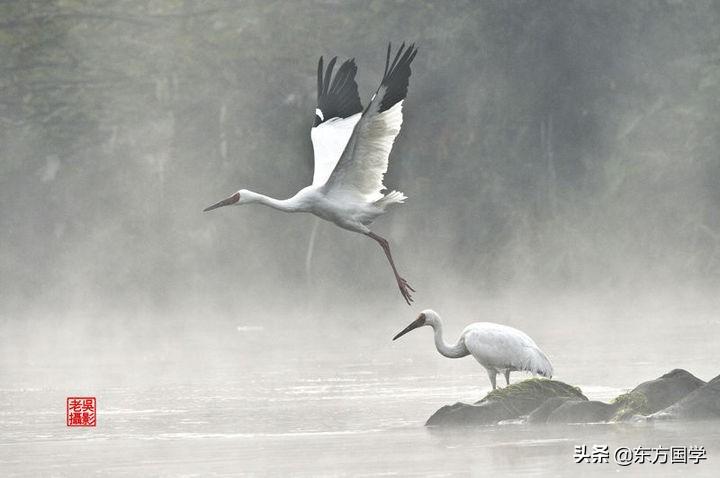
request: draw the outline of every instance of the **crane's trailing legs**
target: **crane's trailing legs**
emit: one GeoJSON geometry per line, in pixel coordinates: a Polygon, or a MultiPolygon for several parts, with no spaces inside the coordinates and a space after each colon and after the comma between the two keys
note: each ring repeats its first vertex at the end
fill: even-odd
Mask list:
{"type": "Polygon", "coordinates": [[[389,242],[384,238],[372,232],[368,232],[366,235],[376,241],[382,248],[392,268],[397,284],[402,295],[409,306],[413,300],[411,293],[415,291],[408,283],[405,279],[400,276],[395,265],[390,250],[389,242]]]}

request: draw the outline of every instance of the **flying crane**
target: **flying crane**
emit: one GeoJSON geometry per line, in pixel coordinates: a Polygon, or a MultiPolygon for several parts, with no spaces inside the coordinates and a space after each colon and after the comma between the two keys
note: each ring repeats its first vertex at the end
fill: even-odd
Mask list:
{"type": "Polygon", "coordinates": [[[406,96],[411,72],[410,66],[418,51],[412,44],[406,49],[404,44],[398,49],[391,63],[391,45],[388,45],[384,75],[378,88],[366,108],[362,108],[355,79],[357,69],[354,59],[346,60],[333,75],[337,57],[330,60],[325,71],[322,56],[318,62],[317,83],[317,105],[311,136],[314,152],[314,171],[312,184],[300,190],[292,198],[280,200],[243,189],[203,210],[208,211],[225,206],[259,203],[281,211],[311,213],[344,229],[365,235],[378,243],[383,250],[391,267],[402,297],[410,305],[413,300],[411,294],[415,290],[400,275],[392,257],[388,241],[367,227],[391,206],[403,203],[406,197],[401,191],[387,192],[382,180],[388,168],[389,155],[403,120],[402,105],[406,96]]]}

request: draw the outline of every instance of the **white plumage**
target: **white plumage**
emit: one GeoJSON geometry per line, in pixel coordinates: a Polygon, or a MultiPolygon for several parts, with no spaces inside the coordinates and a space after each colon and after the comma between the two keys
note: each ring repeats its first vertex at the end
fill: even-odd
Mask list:
{"type": "Polygon", "coordinates": [[[497,373],[503,373],[508,385],[510,372],[515,371],[525,371],[551,378],[553,374],[553,367],[545,354],[528,335],[517,329],[504,325],[486,322],[478,322],[471,324],[464,329],[456,343],[452,345],[445,343],[442,336],[442,321],[437,313],[429,309],[422,312],[418,318],[402,331],[395,336],[393,340],[418,327],[429,326],[433,328],[436,348],[443,355],[450,358],[458,358],[471,355],[487,370],[493,389],[496,389],[496,377],[497,373]]]}
{"type": "Polygon", "coordinates": [[[387,170],[389,155],[396,137],[400,131],[402,123],[402,100],[386,111],[378,112],[380,101],[373,101],[363,116],[355,134],[351,138],[338,162],[336,167],[325,186],[326,193],[331,197],[353,196],[365,203],[373,203],[383,198],[381,191],[385,189],[383,178],[387,170]]]}
{"type": "Polygon", "coordinates": [[[351,136],[356,125],[360,119],[362,113],[358,113],[347,118],[334,118],[319,125],[311,129],[311,139],[313,144],[314,156],[314,170],[312,186],[322,186],[326,183],[337,163],[351,136]]]}
{"type": "Polygon", "coordinates": [[[259,203],[287,212],[304,212],[313,214],[348,230],[366,235],[376,241],[382,248],[391,266],[399,289],[406,302],[410,305],[412,287],[400,276],[394,263],[387,240],[371,231],[368,226],[391,205],[403,203],[406,198],[402,192],[394,191],[384,194],[383,178],[388,168],[389,155],[402,124],[402,105],[407,93],[411,64],[417,52],[413,45],[406,49],[404,43],[390,63],[391,46],[388,46],[385,70],[381,83],[366,109],[362,109],[355,80],[357,67],[352,59],[343,63],[333,77],[333,71],[337,58],[332,58],[324,72],[322,56],[318,64],[318,105],[316,109],[315,124],[310,132],[314,150],[314,170],[312,184],[288,199],[280,200],[243,189],[205,209],[209,211],[223,206],[259,203]]]}

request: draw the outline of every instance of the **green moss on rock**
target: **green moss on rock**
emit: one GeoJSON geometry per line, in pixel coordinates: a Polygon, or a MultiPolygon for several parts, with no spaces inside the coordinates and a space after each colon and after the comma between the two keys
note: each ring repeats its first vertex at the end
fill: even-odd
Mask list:
{"type": "Polygon", "coordinates": [[[509,401],[530,402],[537,403],[539,398],[561,397],[587,400],[580,388],[559,381],[537,378],[532,378],[501,388],[489,392],[478,404],[489,401],[509,401]]]}
{"type": "Polygon", "coordinates": [[[649,405],[648,400],[644,393],[637,391],[632,391],[627,393],[620,395],[613,400],[612,405],[616,407],[616,411],[613,416],[612,421],[621,421],[626,420],[635,415],[649,415],[652,411],[649,405]]]}
{"type": "Polygon", "coordinates": [[[529,379],[488,393],[483,399],[473,405],[459,403],[452,406],[443,407],[430,417],[426,425],[431,426],[447,426],[490,425],[505,420],[515,419],[530,413],[551,398],[565,398],[571,400],[588,400],[578,388],[558,381],[543,379],[529,379]]]}

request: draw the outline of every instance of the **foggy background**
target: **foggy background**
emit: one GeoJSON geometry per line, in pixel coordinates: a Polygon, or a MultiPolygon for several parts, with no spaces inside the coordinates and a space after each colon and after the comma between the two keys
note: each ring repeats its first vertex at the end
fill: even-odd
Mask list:
{"type": "MultiPolygon", "coordinates": [[[[0,10],[0,306],[5,374],[16,364],[50,364],[92,348],[92,359],[155,361],[201,353],[206,365],[225,341],[231,343],[229,358],[245,349],[235,331],[262,331],[249,339],[264,355],[313,354],[318,340],[347,353],[348,341],[382,346],[423,308],[434,307],[450,322],[450,336],[474,319],[515,324],[540,340],[558,342],[550,356],[563,356],[563,346],[590,333],[618,334],[631,323],[639,335],[687,320],[712,321],[720,269],[720,135],[720,3],[713,1],[482,1],[133,1],[3,1],[0,10]],[[309,269],[305,261],[314,218],[250,206],[202,214],[202,209],[242,187],[285,199],[312,180],[312,149],[309,132],[314,117],[317,57],[357,58],[360,96],[365,104],[381,78],[387,41],[417,43],[403,127],[393,151],[385,183],[406,193],[410,200],[374,223],[374,230],[390,239],[400,271],[417,290],[414,308],[404,306],[379,246],[366,238],[322,222],[309,269]]],[[[416,339],[417,353],[435,360],[429,338],[416,339]]],[[[602,351],[607,340],[592,343],[602,351]]]]}

